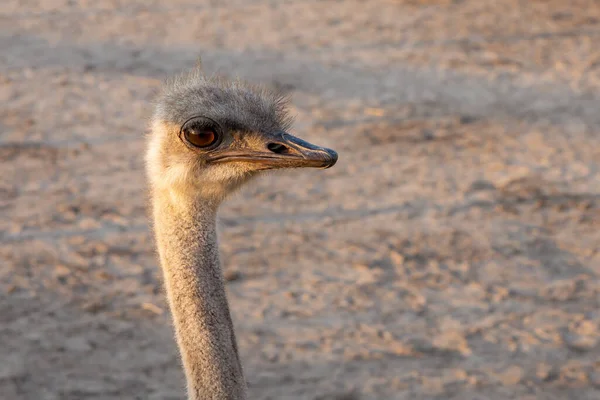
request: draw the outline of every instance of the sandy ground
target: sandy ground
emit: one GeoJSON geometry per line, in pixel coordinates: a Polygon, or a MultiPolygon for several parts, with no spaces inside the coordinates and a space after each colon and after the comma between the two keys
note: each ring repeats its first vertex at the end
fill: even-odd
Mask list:
{"type": "Polygon", "coordinates": [[[146,215],[143,143],[152,97],[163,78],[191,66],[200,55],[207,70],[263,83],[292,93],[296,134],[339,151],[341,161],[328,171],[295,171],[264,177],[227,202],[221,213],[223,267],[251,395],[255,399],[600,399],[600,98],[600,5],[595,0],[329,1],[172,1],[3,0],[0,12],[0,399],[182,399],[184,385],[146,215]]]}

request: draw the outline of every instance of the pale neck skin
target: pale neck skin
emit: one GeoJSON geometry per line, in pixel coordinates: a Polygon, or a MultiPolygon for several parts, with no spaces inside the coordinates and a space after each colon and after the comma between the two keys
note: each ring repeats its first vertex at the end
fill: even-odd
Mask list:
{"type": "Polygon", "coordinates": [[[185,371],[188,389],[188,399],[193,400],[226,399],[246,399],[246,386],[238,353],[235,335],[228,305],[219,259],[216,229],[216,213],[218,204],[195,197],[180,196],[167,189],[153,193],[153,209],[155,232],[169,303],[173,317],[177,340],[185,371]]]}

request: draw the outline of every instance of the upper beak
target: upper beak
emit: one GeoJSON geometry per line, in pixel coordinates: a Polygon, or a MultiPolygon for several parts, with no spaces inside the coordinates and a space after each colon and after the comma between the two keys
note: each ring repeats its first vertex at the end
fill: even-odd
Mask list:
{"type": "Polygon", "coordinates": [[[338,156],[334,150],[312,144],[285,132],[279,132],[275,134],[267,134],[261,135],[260,145],[256,148],[245,150],[238,150],[226,151],[217,155],[210,160],[213,161],[243,161],[261,164],[265,169],[288,168],[310,167],[321,168],[330,168],[337,162],[338,156]]]}

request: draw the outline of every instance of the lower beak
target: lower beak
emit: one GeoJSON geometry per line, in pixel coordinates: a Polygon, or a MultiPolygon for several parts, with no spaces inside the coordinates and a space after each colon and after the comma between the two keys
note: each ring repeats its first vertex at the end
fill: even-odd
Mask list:
{"type": "Polygon", "coordinates": [[[311,167],[324,169],[332,167],[337,162],[338,156],[334,150],[312,144],[285,132],[281,132],[273,135],[265,135],[264,145],[264,149],[248,149],[248,151],[242,151],[238,150],[229,152],[224,152],[211,159],[211,162],[242,161],[260,164],[267,169],[311,167]]]}

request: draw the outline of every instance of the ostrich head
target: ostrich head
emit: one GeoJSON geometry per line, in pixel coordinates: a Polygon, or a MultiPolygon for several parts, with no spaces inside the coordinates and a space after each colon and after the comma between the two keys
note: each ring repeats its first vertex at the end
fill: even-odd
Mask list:
{"type": "Polygon", "coordinates": [[[234,82],[205,77],[201,72],[195,71],[167,83],[156,104],[146,162],[151,185],[154,189],[162,188],[220,201],[229,193],[260,171],[276,169],[305,167],[328,168],[337,163],[336,151],[314,145],[287,133],[291,120],[286,111],[286,99],[267,90],[238,81],[234,82]]]}

